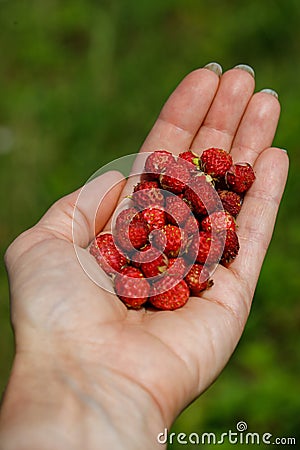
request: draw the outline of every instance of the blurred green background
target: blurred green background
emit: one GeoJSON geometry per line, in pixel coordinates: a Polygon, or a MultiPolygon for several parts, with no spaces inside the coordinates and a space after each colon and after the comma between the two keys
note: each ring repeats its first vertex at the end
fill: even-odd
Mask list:
{"type": "MultiPolygon", "coordinates": [[[[115,158],[137,151],[167,97],[186,73],[211,61],[218,61],[226,69],[245,62],[255,67],[257,90],[268,87],[278,90],[282,106],[282,116],[274,144],[288,149],[291,161],[290,175],[273,238],[256,292],[252,312],[244,334],[229,364],[214,385],[179,417],[173,427],[176,432],[225,432],[234,428],[239,420],[247,421],[249,431],[269,432],[276,436],[292,436],[300,438],[300,391],[299,387],[300,365],[299,330],[300,324],[299,275],[300,231],[299,223],[300,197],[299,117],[300,113],[300,2],[296,0],[254,0],[249,2],[212,0],[208,2],[191,0],[129,0],[125,1],[67,0],[60,2],[56,0],[0,0],[0,193],[1,197],[0,222],[1,269],[0,274],[0,392],[4,390],[9,374],[13,353],[13,336],[10,328],[8,288],[2,256],[7,246],[20,232],[34,224],[56,199],[82,185],[96,169],[115,158]]],[[[170,448],[179,449],[181,445],[174,443],[170,448]]],[[[222,448],[231,448],[230,444],[223,444],[222,448]]]]}

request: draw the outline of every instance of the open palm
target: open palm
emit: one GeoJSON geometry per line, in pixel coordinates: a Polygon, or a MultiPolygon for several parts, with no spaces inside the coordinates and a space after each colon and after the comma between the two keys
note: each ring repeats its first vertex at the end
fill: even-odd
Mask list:
{"type": "MultiPolygon", "coordinates": [[[[203,293],[202,298],[191,298],[183,308],[173,311],[128,310],[117,297],[101,289],[86,275],[78,261],[72,241],[72,215],[79,191],[64,197],[51,208],[36,226],[21,235],[12,245],[7,254],[7,264],[10,276],[12,295],[12,316],[16,335],[17,351],[34,352],[43,347],[45,352],[57,352],[57,368],[63,372],[67,363],[80,366],[83,374],[93,385],[103,380],[103,372],[110,375],[106,378],[129,382],[132,397],[140,395],[143,390],[150,396],[160,412],[164,426],[169,426],[180,411],[195,398],[215,379],[230,357],[240,337],[250,310],[251,302],[260,270],[272,233],[279,204],[286,180],[288,163],[286,154],[279,149],[271,148],[280,112],[279,100],[265,92],[254,93],[254,78],[244,70],[234,69],[228,71],[220,78],[210,70],[200,69],[189,74],[176,89],[163,108],[141,151],[151,151],[162,148],[178,153],[189,148],[198,152],[213,145],[231,152],[234,161],[247,161],[254,165],[256,181],[246,196],[238,221],[238,234],[241,246],[239,255],[229,268],[219,266],[214,274],[214,286],[203,293]]],[[[99,195],[113,187],[103,203],[97,222],[98,232],[105,226],[124,191],[120,173],[112,172],[93,180],[87,188],[89,195],[77,219],[80,232],[80,254],[91,264],[95,264],[86,248],[94,233],[94,212],[99,195]]]]}

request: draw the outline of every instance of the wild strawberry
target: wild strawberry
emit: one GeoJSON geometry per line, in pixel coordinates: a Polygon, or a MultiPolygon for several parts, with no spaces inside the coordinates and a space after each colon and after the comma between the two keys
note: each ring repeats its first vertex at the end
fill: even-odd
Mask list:
{"type": "Polygon", "coordinates": [[[199,236],[195,236],[188,248],[187,256],[191,261],[195,261],[202,264],[213,264],[219,261],[222,255],[223,245],[222,241],[218,235],[213,235],[207,231],[199,231],[199,236]]]}
{"type": "Polygon", "coordinates": [[[139,249],[143,247],[148,241],[149,230],[148,226],[146,222],[142,220],[133,221],[126,226],[117,228],[115,230],[115,235],[117,242],[124,251],[130,252],[135,249],[139,249]]]}
{"type": "Polygon", "coordinates": [[[162,229],[158,230],[154,230],[149,237],[152,244],[158,249],[163,252],[169,257],[177,257],[181,251],[182,251],[186,244],[186,239],[183,230],[176,226],[170,224],[166,224],[162,229]]]}
{"type": "Polygon", "coordinates": [[[189,216],[193,216],[190,208],[184,200],[180,196],[171,196],[166,198],[166,202],[165,209],[166,215],[168,222],[174,225],[180,225],[184,223],[188,220],[189,216]]]}
{"type": "Polygon", "coordinates": [[[115,289],[116,293],[121,300],[129,307],[137,309],[141,307],[147,301],[150,291],[150,285],[144,277],[142,273],[138,268],[127,266],[120,271],[116,276],[114,282],[115,289]]]}
{"type": "Polygon", "coordinates": [[[108,275],[112,275],[117,272],[118,272],[126,265],[128,261],[124,255],[120,253],[115,244],[113,237],[111,233],[104,233],[97,236],[90,247],[89,251],[93,255],[100,266],[108,275]]]}
{"type": "Polygon", "coordinates": [[[149,242],[145,246],[138,250],[132,253],[130,261],[131,265],[135,267],[140,268],[142,263],[145,263],[150,262],[157,258],[158,258],[161,253],[161,252],[153,247],[149,242]]]}
{"type": "Polygon", "coordinates": [[[139,213],[142,219],[148,224],[149,230],[150,232],[154,230],[155,229],[159,229],[163,227],[166,223],[166,218],[165,211],[162,209],[157,208],[153,207],[148,207],[150,208],[146,208],[139,213]]]}
{"type": "Polygon", "coordinates": [[[201,222],[201,226],[204,231],[216,231],[216,232],[230,229],[231,230],[235,231],[236,227],[236,224],[234,218],[226,211],[217,211],[205,217],[201,222]]]}
{"type": "Polygon", "coordinates": [[[190,150],[186,151],[185,151],[179,154],[178,161],[179,163],[182,160],[186,161],[191,164],[196,168],[200,167],[199,166],[199,156],[195,153],[190,150]]]}
{"type": "Polygon", "coordinates": [[[176,277],[176,281],[181,281],[184,277],[186,275],[188,268],[188,266],[183,257],[178,257],[176,258],[169,258],[167,271],[167,275],[169,276],[176,277]]]}
{"type": "Polygon", "coordinates": [[[183,280],[170,289],[163,289],[163,280],[153,286],[150,295],[151,295],[149,299],[152,305],[158,309],[163,310],[175,310],[185,305],[189,298],[190,292],[188,287],[185,281],[183,280]]]}
{"type": "Polygon", "coordinates": [[[121,211],[118,215],[115,222],[115,228],[120,229],[118,228],[123,228],[128,227],[129,223],[133,221],[139,220],[138,214],[138,210],[132,206],[121,211]]]}
{"type": "Polygon", "coordinates": [[[186,187],[190,179],[190,173],[188,169],[183,165],[174,162],[174,163],[165,168],[165,170],[160,176],[160,183],[162,188],[171,192],[177,194],[181,193],[186,187]]]}
{"type": "Polygon", "coordinates": [[[238,163],[231,166],[226,173],[225,178],[227,184],[229,188],[235,192],[239,193],[243,193],[247,191],[251,186],[256,178],[253,169],[251,165],[247,163],[238,163]]]}
{"type": "Polygon", "coordinates": [[[143,181],[139,183],[134,187],[134,192],[132,195],[132,199],[134,203],[140,207],[145,208],[156,206],[164,206],[164,196],[162,191],[157,181],[143,181]]]}
{"type": "Polygon", "coordinates": [[[187,218],[187,219],[183,226],[184,231],[187,237],[188,238],[198,232],[199,232],[199,222],[197,218],[192,214],[187,218]]]}
{"type": "Polygon", "coordinates": [[[116,293],[128,307],[139,308],[148,301],[158,309],[173,310],[182,307],[187,301],[190,294],[196,295],[213,285],[207,266],[219,263],[226,266],[238,255],[239,247],[235,219],[241,208],[244,193],[254,181],[255,177],[252,167],[248,163],[233,164],[231,156],[224,150],[216,148],[209,148],[199,157],[190,150],[181,153],[177,159],[172,153],[162,150],[151,153],[147,158],[141,180],[135,187],[132,196],[132,202],[134,206],[121,211],[117,218],[115,227],[116,245],[110,233],[105,233],[105,237],[96,239],[90,247],[90,252],[107,273],[114,276],[116,293]]]}
{"type": "Polygon", "coordinates": [[[204,150],[200,158],[202,170],[206,173],[210,175],[214,178],[220,178],[225,176],[226,171],[228,171],[232,164],[232,159],[231,155],[222,149],[212,147],[208,149],[204,150]]]}
{"type": "Polygon", "coordinates": [[[202,175],[195,176],[189,184],[184,193],[185,198],[190,205],[194,212],[198,215],[204,215],[212,212],[217,209],[219,204],[221,203],[216,191],[215,190],[212,183],[209,180],[204,174],[200,174],[202,175]]]}
{"type": "Polygon", "coordinates": [[[197,295],[201,292],[207,289],[213,285],[213,280],[209,280],[209,273],[205,266],[195,263],[191,268],[187,275],[186,274],[185,280],[190,290],[192,295],[197,295]]]}
{"type": "Polygon", "coordinates": [[[221,264],[226,266],[234,260],[238,254],[240,246],[239,247],[239,242],[238,237],[235,231],[231,230],[227,230],[225,239],[225,243],[223,253],[221,260],[221,264]]]}
{"type": "MultiPolygon", "coordinates": [[[[156,277],[156,276],[160,275],[167,270],[168,266],[168,259],[165,254],[162,254],[154,249],[152,249],[152,260],[146,262],[142,262],[140,265],[140,269],[141,269],[146,278],[156,277]]],[[[149,258],[149,254],[148,252],[147,258],[149,258]]]]}
{"type": "Polygon", "coordinates": [[[171,164],[176,161],[173,155],[173,154],[167,151],[163,150],[159,150],[150,154],[147,158],[145,164],[144,172],[149,173],[151,173],[152,177],[158,179],[160,174],[171,164]]]}
{"type": "Polygon", "coordinates": [[[242,197],[238,194],[232,191],[226,190],[218,190],[218,194],[221,200],[224,210],[231,214],[235,218],[239,213],[241,209],[242,203],[242,197]]]}

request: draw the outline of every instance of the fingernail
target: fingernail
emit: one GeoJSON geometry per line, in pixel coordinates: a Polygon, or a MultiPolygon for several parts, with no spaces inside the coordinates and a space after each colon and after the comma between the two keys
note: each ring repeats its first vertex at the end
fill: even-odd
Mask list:
{"type": "Polygon", "coordinates": [[[212,71],[218,75],[220,77],[222,74],[223,70],[221,65],[215,62],[212,62],[207,64],[203,67],[205,68],[212,71]]]}
{"type": "Polygon", "coordinates": [[[281,148],[280,150],[287,154],[288,153],[286,149],[281,148]]]}
{"type": "Polygon", "coordinates": [[[253,78],[255,78],[255,74],[254,70],[251,66],[243,64],[239,64],[234,67],[234,69],[238,69],[243,70],[250,74],[253,78]]]}
{"type": "Polygon", "coordinates": [[[259,92],[266,93],[272,95],[276,98],[278,99],[278,94],[275,90],[266,88],[267,89],[263,89],[259,92]]]}

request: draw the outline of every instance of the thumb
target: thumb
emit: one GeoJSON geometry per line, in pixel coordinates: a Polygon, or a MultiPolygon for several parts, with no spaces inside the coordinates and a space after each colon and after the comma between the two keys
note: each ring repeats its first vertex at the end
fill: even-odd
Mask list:
{"type": "Polygon", "coordinates": [[[54,203],[37,224],[20,235],[10,246],[5,255],[6,264],[9,265],[26,251],[33,247],[36,244],[46,239],[55,238],[62,239],[72,242],[81,247],[87,247],[92,238],[101,231],[112,214],[118,202],[119,197],[125,184],[124,176],[120,172],[114,171],[110,171],[105,173],[89,182],[81,188],[63,197],[54,203]]]}
{"type": "Polygon", "coordinates": [[[96,178],[89,182],[81,188],[57,201],[47,212],[38,223],[37,226],[45,227],[54,234],[73,242],[82,247],[86,247],[96,234],[101,231],[112,214],[118,202],[119,197],[124,186],[125,180],[123,175],[116,171],[110,171],[96,178]]]}

